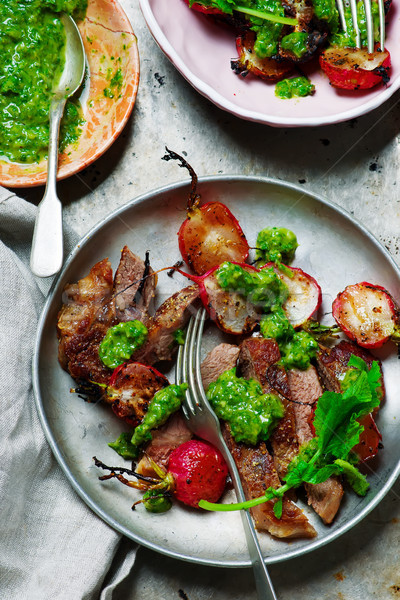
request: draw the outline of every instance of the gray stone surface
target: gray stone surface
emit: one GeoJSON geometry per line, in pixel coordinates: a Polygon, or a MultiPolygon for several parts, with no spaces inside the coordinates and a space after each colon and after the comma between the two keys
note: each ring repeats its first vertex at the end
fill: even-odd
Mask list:
{"type": "MultiPolygon", "coordinates": [[[[185,153],[199,175],[224,173],[265,175],[300,184],[306,189],[320,194],[346,208],[381,240],[399,263],[400,200],[398,191],[400,112],[399,93],[372,114],[344,124],[310,129],[276,129],[240,120],[216,108],[191,88],[160,51],[148,31],[136,0],[121,0],[138,38],[141,61],[141,78],[138,97],[131,119],[120,137],[103,157],[83,172],[59,184],[59,194],[63,201],[65,221],[82,235],[109,212],[140,194],[165,184],[182,179],[184,175],[174,162],[161,161],[166,145],[180,153],[185,153]]],[[[392,600],[400,595],[400,486],[398,481],[386,498],[362,523],[330,545],[309,555],[269,568],[279,597],[283,600],[392,600]]],[[[130,578],[117,595],[125,600],[256,600],[251,570],[214,569],[176,561],[142,548],[130,578]]],[[[37,204],[43,193],[43,188],[18,191],[22,196],[37,204]]],[[[132,543],[124,539],[123,544],[127,547],[132,543]]]]}

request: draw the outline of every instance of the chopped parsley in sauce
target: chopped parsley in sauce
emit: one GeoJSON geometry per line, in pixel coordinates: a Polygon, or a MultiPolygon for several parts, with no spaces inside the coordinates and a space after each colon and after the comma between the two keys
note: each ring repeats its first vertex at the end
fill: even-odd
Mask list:
{"type": "MultiPolygon", "coordinates": [[[[87,6],[87,0],[9,0],[0,3],[0,155],[14,162],[25,163],[38,162],[47,156],[49,133],[49,113],[53,87],[63,70],[65,58],[65,32],[58,13],[64,11],[77,17],[83,16],[87,6]]],[[[77,140],[83,123],[79,103],[75,100],[68,100],[60,133],[60,149],[77,140]]]]}

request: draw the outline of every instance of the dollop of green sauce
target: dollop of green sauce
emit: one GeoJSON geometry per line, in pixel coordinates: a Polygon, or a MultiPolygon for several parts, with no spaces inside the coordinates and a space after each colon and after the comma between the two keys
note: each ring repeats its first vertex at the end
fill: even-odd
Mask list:
{"type": "Polygon", "coordinates": [[[315,94],[315,87],[307,77],[303,76],[296,76],[298,77],[288,78],[284,79],[278,82],[275,87],[275,95],[282,99],[290,99],[294,97],[304,97],[315,94]]]}
{"type": "Polygon", "coordinates": [[[296,331],[290,323],[285,314],[282,308],[264,316],[260,322],[260,330],[264,338],[272,338],[277,341],[281,355],[280,364],[286,369],[299,368],[297,369],[305,370],[309,367],[311,360],[315,358],[319,347],[317,342],[310,334],[305,331],[296,331]]]}
{"type": "Polygon", "coordinates": [[[293,260],[298,244],[296,235],[289,229],[282,227],[266,227],[258,233],[256,244],[256,259],[259,264],[264,264],[269,262],[282,263],[288,263],[293,260]]]}
{"type": "Polygon", "coordinates": [[[148,331],[146,326],[138,320],[122,322],[108,329],[106,334],[99,347],[99,357],[106,366],[113,369],[122,364],[131,357],[135,350],[143,345],[147,338],[148,331]]]}
{"type": "Polygon", "coordinates": [[[271,267],[267,267],[259,271],[253,271],[245,269],[239,265],[224,261],[216,271],[216,277],[218,282],[222,289],[233,292],[237,292],[248,298],[251,303],[256,306],[261,308],[263,312],[268,312],[280,307],[285,302],[288,297],[289,293],[287,286],[278,276],[271,267]]]}
{"type": "Polygon", "coordinates": [[[291,52],[295,57],[300,58],[305,55],[308,51],[308,33],[299,31],[295,31],[289,34],[288,34],[281,39],[280,45],[283,50],[291,52]]]}
{"type": "Polygon", "coordinates": [[[229,423],[233,437],[238,442],[255,445],[261,440],[265,441],[269,438],[279,419],[284,416],[285,410],[280,398],[273,394],[263,394],[261,386],[256,380],[252,379],[247,380],[236,376],[235,368],[220,375],[216,381],[210,384],[207,392],[207,396],[217,416],[229,423]]]}
{"type": "Polygon", "coordinates": [[[187,384],[172,384],[158,391],[154,396],[149,405],[148,410],[144,417],[142,422],[136,427],[133,433],[123,432],[116,441],[108,444],[112,448],[120,455],[127,459],[135,460],[138,457],[141,445],[152,440],[151,431],[163,425],[171,415],[179,409],[183,401],[185,392],[187,388],[187,384]]]}
{"type": "MultiPolygon", "coordinates": [[[[64,11],[78,18],[83,16],[87,7],[87,0],[7,0],[0,3],[0,154],[13,162],[28,163],[38,162],[47,155],[49,132],[49,113],[53,86],[61,75],[64,66],[65,32],[58,13],[64,11]]],[[[60,150],[78,139],[83,121],[78,101],[68,100],[60,132],[60,150]]]]}

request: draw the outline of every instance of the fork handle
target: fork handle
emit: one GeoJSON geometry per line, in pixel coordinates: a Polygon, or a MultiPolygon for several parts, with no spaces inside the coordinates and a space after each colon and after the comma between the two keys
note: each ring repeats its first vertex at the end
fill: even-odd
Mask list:
{"type": "MultiPolygon", "coordinates": [[[[240,510],[241,514],[250,558],[252,564],[256,587],[259,600],[278,600],[264,560],[257,536],[249,510],[240,510]]],[[[219,447],[227,463],[234,487],[238,501],[242,502],[246,500],[241,482],[239,473],[233,458],[221,435],[219,447]]]]}
{"type": "Polygon", "coordinates": [[[249,556],[252,564],[258,598],[260,600],[277,600],[277,599],[270,576],[263,558],[256,534],[253,527],[250,514],[248,510],[242,510],[241,513],[243,523],[249,552],[249,556]]]}

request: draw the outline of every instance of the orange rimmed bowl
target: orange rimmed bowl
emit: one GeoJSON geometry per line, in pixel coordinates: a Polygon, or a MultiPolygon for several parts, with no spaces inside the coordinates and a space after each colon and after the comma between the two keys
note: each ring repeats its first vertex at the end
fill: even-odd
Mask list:
{"type": "MultiPolygon", "coordinates": [[[[58,179],[63,179],[78,172],[92,163],[106,151],[122,131],[132,111],[136,98],[138,88],[140,67],[136,36],[124,11],[116,0],[89,0],[86,18],[78,24],[85,48],[89,70],[80,97],[85,122],[82,129],[82,133],[77,143],[68,147],[59,156],[58,179]],[[122,75],[122,84],[120,88],[116,87],[110,88],[110,81],[120,67],[122,75]],[[111,90],[110,94],[104,94],[104,90],[111,90]]],[[[0,160],[0,184],[11,187],[27,187],[45,184],[47,176],[47,160],[43,160],[39,163],[23,164],[0,160]]]]}

